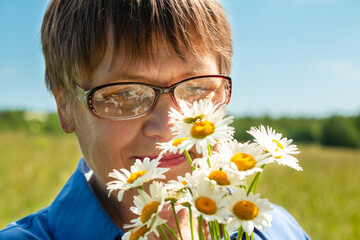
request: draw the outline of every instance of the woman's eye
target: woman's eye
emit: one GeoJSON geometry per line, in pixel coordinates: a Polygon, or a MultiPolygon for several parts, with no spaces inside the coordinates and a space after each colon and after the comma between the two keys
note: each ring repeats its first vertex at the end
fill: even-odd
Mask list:
{"type": "Polygon", "coordinates": [[[189,86],[187,89],[191,91],[207,90],[206,89],[206,87],[204,86],[189,86]]]}
{"type": "Polygon", "coordinates": [[[128,91],[120,91],[116,93],[113,97],[118,97],[129,98],[136,97],[138,95],[135,90],[130,90],[128,91]]]}
{"type": "Polygon", "coordinates": [[[195,87],[190,87],[186,89],[187,92],[193,94],[198,94],[202,95],[207,94],[216,90],[205,86],[201,86],[197,87],[197,86],[195,87]]]}

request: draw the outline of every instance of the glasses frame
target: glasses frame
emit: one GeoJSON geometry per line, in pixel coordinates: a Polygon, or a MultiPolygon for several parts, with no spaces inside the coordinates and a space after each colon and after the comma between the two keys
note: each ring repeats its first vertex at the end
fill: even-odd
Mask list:
{"type": "Polygon", "coordinates": [[[122,120],[128,120],[138,118],[143,116],[152,111],[157,102],[157,101],[161,94],[170,94],[171,100],[175,106],[179,107],[174,94],[174,89],[179,85],[185,82],[201,78],[216,78],[223,79],[227,80],[229,88],[228,91],[228,97],[225,102],[219,105],[228,104],[231,98],[232,86],[232,81],[231,77],[224,75],[201,75],[198,76],[187,78],[178,82],[167,87],[160,87],[153,85],[145,83],[137,82],[118,82],[101,85],[93,88],[89,90],[85,90],[78,86],[77,85],[79,99],[82,100],[86,108],[96,117],[101,119],[122,120]],[[92,103],[92,100],[94,92],[100,89],[111,86],[122,85],[126,85],[131,84],[141,85],[149,87],[153,89],[155,93],[155,97],[151,105],[148,110],[138,115],[133,116],[129,117],[109,117],[103,116],[97,113],[92,103]]]}

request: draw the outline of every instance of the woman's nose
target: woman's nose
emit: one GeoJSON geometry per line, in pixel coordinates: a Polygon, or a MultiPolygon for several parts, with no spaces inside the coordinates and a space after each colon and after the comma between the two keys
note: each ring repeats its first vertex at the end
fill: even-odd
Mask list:
{"type": "Polygon", "coordinates": [[[176,107],[173,102],[169,94],[161,94],[158,99],[152,111],[147,114],[144,118],[143,130],[145,135],[148,137],[154,138],[158,141],[163,141],[161,142],[169,141],[173,136],[170,131],[170,127],[172,126],[168,113],[171,107],[176,107]]]}

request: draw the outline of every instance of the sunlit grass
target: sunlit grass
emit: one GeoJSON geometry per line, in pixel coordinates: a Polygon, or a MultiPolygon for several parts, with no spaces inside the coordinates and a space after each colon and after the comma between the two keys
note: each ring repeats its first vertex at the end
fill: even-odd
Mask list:
{"type": "MultiPolygon", "coordinates": [[[[266,167],[264,173],[261,177],[257,190],[266,198],[286,208],[300,223],[313,239],[360,239],[360,211],[358,211],[358,204],[360,197],[360,189],[357,185],[360,181],[360,170],[358,166],[360,162],[360,150],[351,150],[344,148],[326,148],[319,146],[314,145],[310,146],[300,146],[301,153],[299,157],[303,172],[298,172],[290,168],[274,164],[266,167]]],[[[10,222],[16,220],[50,204],[60,190],[75,168],[81,156],[75,136],[71,135],[35,135],[19,132],[0,133],[0,190],[1,194],[0,203],[0,228],[4,227],[10,222]]]]}
{"type": "Polygon", "coordinates": [[[0,228],[5,227],[8,223],[31,213],[50,204],[71,174],[76,167],[81,154],[75,137],[64,135],[35,135],[19,132],[6,132],[0,134],[0,190],[1,194],[0,201],[0,228]]]}
{"type": "Polygon", "coordinates": [[[258,191],[266,198],[286,208],[298,221],[313,239],[360,239],[360,212],[358,209],[360,197],[360,188],[357,186],[360,181],[360,150],[354,150],[343,148],[329,148],[313,145],[311,146],[301,146],[300,149],[303,152],[299,155],[300,163],[303,168],[303,172],[298,172],[290,168],[275,164],[266,167],[259,183],[258,191]]]}

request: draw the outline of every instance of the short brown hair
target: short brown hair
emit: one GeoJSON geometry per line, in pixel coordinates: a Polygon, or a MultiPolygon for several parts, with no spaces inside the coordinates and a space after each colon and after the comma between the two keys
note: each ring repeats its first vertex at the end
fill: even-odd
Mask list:
{"type": "Polygon", "coordinates": [[[45,78],[47,87],[51,90],[55,88],[63,94],[67,100],[72,100],[75,95],[77,85],[81,85],[90,79],[95,68],[101,62],[107,47],[111,47],[114,55],[120,48],[124,50],[130,61],[145,57],[152,48],[152,36],[163,37],[181,58],[182,51],[186,50],[195,55],[194,38],[206,53],[211,53],[218,57],[220,74],[229,74],[231,65],[232,49],[231,31],[223,7],[215,0],[52,0],[49,5],[45,14],[41,30],[41,38],[46,67],[45,78]],[[107,46],[110,37],[114,46],[107,46]],[[196,37],[190,35],[196,33],[196,37]]]}

